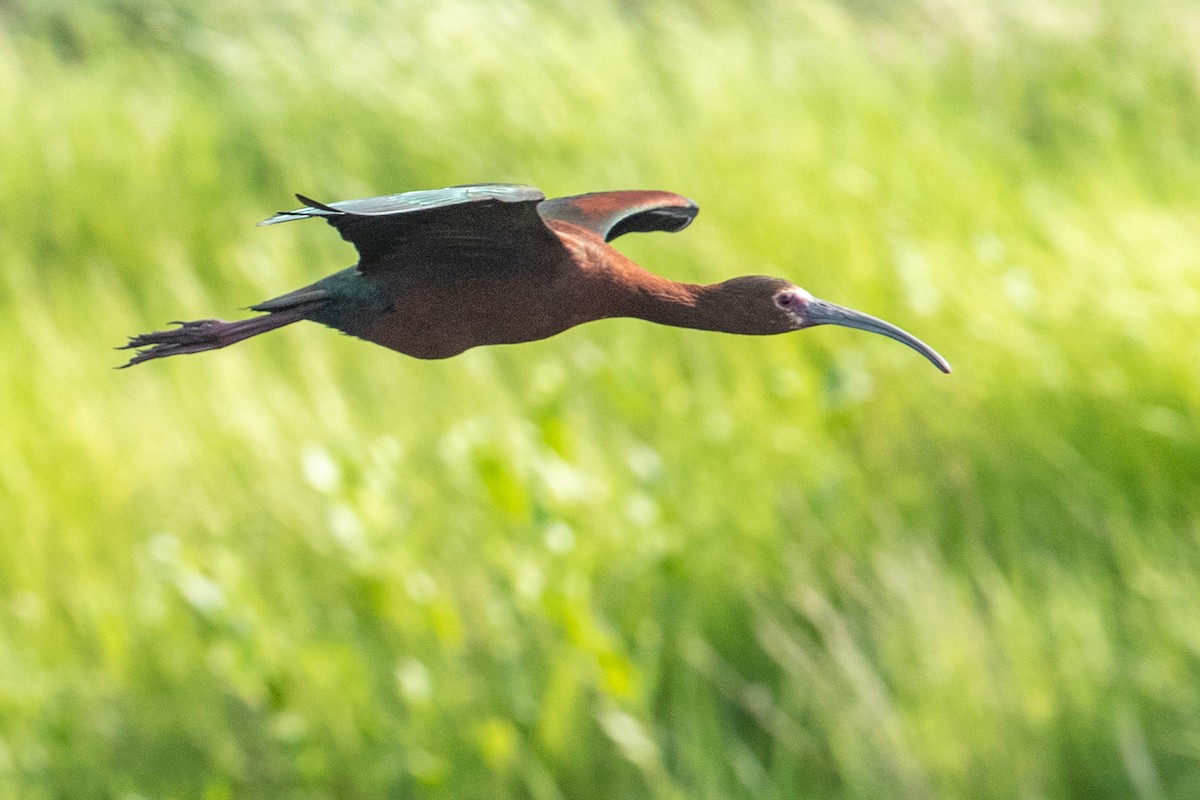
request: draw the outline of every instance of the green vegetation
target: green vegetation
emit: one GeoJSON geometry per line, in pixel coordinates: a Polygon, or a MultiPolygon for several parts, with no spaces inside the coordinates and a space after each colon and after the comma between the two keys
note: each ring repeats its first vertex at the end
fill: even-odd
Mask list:
{"type": "Polygon", "coordinates": [[[0,6],[0,797],[29,798],[1194,798],[1200,794],[1200,8],[1183,0],[692,2],[164,2],[16,0],[0,6]],[[541,342],[423,363],[304,324],[223,351],[115,372],[114,344],[170,320],[222,316],[352,263],[352,250],[319,223],[254,228],[297,190],[326,200],[484,180],[531,182],[552,194],[634,187],[678,190],[705,209],[687,233],[622,238],[620,246],[656,272],[698,281],[765,272],[896,322],[940,349],[956,367],[948,378],[900,344],[837,328],[768,339],[726,337],[609,320],[541,342]]]}

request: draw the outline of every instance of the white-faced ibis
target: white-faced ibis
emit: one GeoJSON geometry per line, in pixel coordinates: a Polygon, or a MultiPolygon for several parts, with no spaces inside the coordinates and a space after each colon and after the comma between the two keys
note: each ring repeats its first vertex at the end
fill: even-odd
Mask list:
{"type": "Polygon", "coordinates": [[[523,185],[481,184],[325,204],[297,195],[305,207],[271,216],[263,225],[313,217],[324,218],[358,249],[359,263],[308,286],[251,307],[263,315],[236,322],[208,320],[177,323],[180,328],[132,337],[126,347],[140,350],[125,366],[163,357],[217,349],[300,320],[311,320],[417,358],[441,359],[476,346],[541,340],[580,324],[605,318],[630,317],[672,326],[751,335],[778,334],[832,323],[888,336],[918,351],[945,373],[951,370],[945,359],[911,334],[874,317],[820,300],[785,279],[748,275],[709,285],[676,282],[647,272],[607,243],[628,232],[682,231],[698,213],[697,204],[677,194],[655,191],[601,192],[547,200],[540,190],[523,185]]]}

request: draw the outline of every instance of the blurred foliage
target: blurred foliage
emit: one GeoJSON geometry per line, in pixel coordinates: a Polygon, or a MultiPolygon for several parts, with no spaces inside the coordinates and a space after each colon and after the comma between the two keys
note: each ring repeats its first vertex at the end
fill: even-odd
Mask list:
{"type": "Polygon", "coordinates": [[[464,797],[1191,798],[1200,793],[1200,295],[1200,9],[1180,0],[693,2],[164,2],[10,0],[0,5],[0,591],[0,798],[464,797]],[[620,247],[657,272],[697,281],[761,272],[790,277],[820,296],[890,318],[940,348],[957,370],[942,377],[910,351],[876,337],[830,329],[771,339],[726,337],[608,320],[535,344],[479,350],[445,362],[422,363],[309,326],[296,326],[225,351],[117,372],[110,346],[170,319],[226,314],[350,264],[353,252],[323,225],[254,228],[298,190],[326,200],[484,180],[532,182],[554,195],[625,186],[672,189],[698,199],[705,211],[684,235],[622,238],[620,247]]]}

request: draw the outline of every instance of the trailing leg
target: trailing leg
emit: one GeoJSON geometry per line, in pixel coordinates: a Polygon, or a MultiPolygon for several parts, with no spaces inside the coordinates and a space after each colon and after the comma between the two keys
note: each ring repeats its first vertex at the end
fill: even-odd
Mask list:
{"type": "Polygon", "coordinates": [[[117,349],[134,349],[139,351],[122,368],[131,366],[153,359],[218,349],[303,319],[318,304],[306,303],[245,320],[230,322],[219,320],[204,320],[173,323],[181,326],[177,329],[153,332],[131,337],[129,343],[117,349]]]}

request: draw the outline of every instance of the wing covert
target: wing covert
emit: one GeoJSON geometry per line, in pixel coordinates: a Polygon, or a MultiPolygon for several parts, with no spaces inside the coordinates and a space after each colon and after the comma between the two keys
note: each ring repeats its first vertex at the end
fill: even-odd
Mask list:
{"type": "Polygon", "coordinates": [[[545,200],[538,204],[538,212],[543,218],[569,222],[591,231],[607,242],[627,233],[658,231],[677,232],[687,227],[700,211],[695,201],[671,192],[628,190],[591,193],[545,200]]]}

